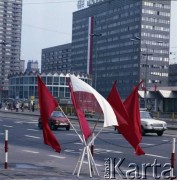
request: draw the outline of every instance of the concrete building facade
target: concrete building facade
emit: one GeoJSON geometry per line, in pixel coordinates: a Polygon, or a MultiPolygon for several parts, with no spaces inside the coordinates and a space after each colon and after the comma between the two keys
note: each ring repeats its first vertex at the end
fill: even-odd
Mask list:
{"type": "MultiPolygon", "coordinates": [[[[37,85],[38,87],[37,80],[37,75],[40,75],[42,80],[52,94],[54,98],[59,99],[71,99],[70,94],[69,85],[68,87],[69,74],[67,73],[60,73],[56,72],[44,73],[39,74],[38,72],[34,72],[30,71],[32,72],[18,73],[14,73],[9,75],[9,97],[14,99],[18,97],[18,99],[29,99],[32,95],[36,99],[38,99],[38,94],[37,85]]],[[[75,74],[76,76],[89,84],[91,84],[91,82],[87,75],[83,74],[75,74]]]]}
{"type": "Polygon", "coordinates": [[[27,67],[25,71],[26,72],[39,72],[38,61],[37,60],[33,61],[34,60],[29,60],[27,63],[27,67]]]}
{"type": "Polygon", "coordinates": [[[22,0],[4,0],[0,1],[0,87],[1,89],[0,94],[1,98],[3,97],[7,97],[8,93],[8,87],[9,83],[8,76],[10,72],[19,72],[20,70],[20,61],[21,41],[21,34],[22,14],[22,0]]]}
{"type": "Polygon", "coordinates": [[[170,10],[171,6],[170,1],[151,0],[147,1],[143,0],[105,0],[92,4],[87,8],[74,12],[73,17],[72,42],[71,67],[72,70],[78,72],[86,73],[89,65],[93,69],[90,73],[96,86],[96,88],[103,96],[107,97],[114,81],[118,80],[118,89],[122,98],[125,99],[131,91],[133,86],[137,84],[143,78],[147,88],[152,87],[156,84],[159,86],[166,86],[168,82],[169,52],[170,26],[170,10]],[[90,53],[91,60],[88,65],[88,50],[90,53]],[[92,23],[88,22],[90,17],[92,18],[92,23]],[[89,23],[90,23],[93,28],[89,29],[89,23]],[[88,49],[88,41],[90,38],[89,45],[88,49]]]}
{"type": "Polygon", "coordinates": [[[43,72],[47,73],[53,71],[65,72],[70,72],[71,68],[71,43],[69,43],[67,44],[61,45],[53,47],[42,49],[41,69],[41,72],[43,72]]]}
{"type": "Polygon", "coordinates": [[[177,86],[177,64],[170,64],[169,67],[169,86],[177,86]]]}

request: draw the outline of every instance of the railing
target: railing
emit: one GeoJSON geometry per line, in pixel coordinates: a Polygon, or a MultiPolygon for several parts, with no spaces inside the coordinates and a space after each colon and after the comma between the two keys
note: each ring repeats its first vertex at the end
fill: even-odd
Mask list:
{"type": "Polygon", "coordinates": [[[158,119],[164,118],[168,118],[173,120],[177,120],[177,112],[151,112],[153,116],[157,118],[158,119]]]}

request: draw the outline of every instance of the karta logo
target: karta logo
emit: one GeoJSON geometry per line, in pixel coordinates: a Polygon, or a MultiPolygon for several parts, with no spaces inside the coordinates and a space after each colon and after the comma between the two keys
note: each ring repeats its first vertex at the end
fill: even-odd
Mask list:
{"type": "MultiPolygon", "coordinates": [[[[118,158],[105,158],[105,160],[104,167],[105,165],[104,178],[107,179],[147,179],[151,178],[158,179],[170,179],[171,171],[172,170],[171,165],[170,163],[161,164],[157,162],[157,159],[153,159],[155,160],[151,163],[143,163],[140,165],[135,164],[137,163],[130,163],[127,165],[125,158],[121,159],[123,158],[116,159],[118,158]]],[[[173,179],[176,179],[176,177],[173,177],[173,179]]]]}

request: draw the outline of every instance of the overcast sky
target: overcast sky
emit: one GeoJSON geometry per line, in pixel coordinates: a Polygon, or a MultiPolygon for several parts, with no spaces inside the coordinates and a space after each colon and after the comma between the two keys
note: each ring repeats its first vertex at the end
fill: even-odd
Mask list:
{"type": "MultiPolygon", "coordinates": [[[[72,30],[72,13],[77,10],[77,0],[23,0],[23,5],[22,28],[22,34],[21,59],[25,59],[26,61],[31,60],[38,60],[40,66],[41,56],[41,49],[71,42],[72,30]]],[[[172,1],[171,18],[171,32],[170,51],[177,53],[177,34],[176,36],[177,30],[177,1],[172,1]]],[[[172,62],[177,58],[174,54],[171,58],[172,62]]]]}

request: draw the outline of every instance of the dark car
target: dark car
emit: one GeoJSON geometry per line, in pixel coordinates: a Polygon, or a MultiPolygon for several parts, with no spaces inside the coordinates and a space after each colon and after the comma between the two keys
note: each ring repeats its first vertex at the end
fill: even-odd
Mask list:
{"type": "MultiPolygon", "coordinates": [[[[70,124],[68,120],[63,113],[64,112],[58,111],[53,111],[51,115],[48,120],[49,125],[52,130],[56,130],[61,127],[62,128],[66,128],[66,130],[70,130],[70,124]]],[[[38,122],[38,126],[41,130],[42,128],[42,124],[41,117],[39,117],[38,122]]]]}

